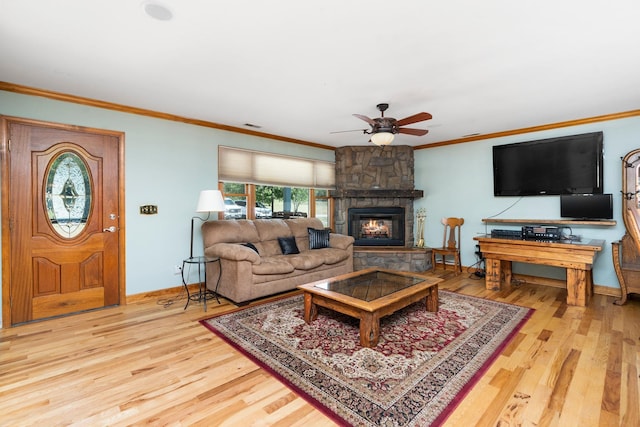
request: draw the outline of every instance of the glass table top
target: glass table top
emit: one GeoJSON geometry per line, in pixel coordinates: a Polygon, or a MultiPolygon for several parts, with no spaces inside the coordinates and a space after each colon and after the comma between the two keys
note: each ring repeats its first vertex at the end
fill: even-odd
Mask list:
{"type": "Polygon", "coordinates": [[[315,285],[315,287],[338,293],[369,302],[415,285],[424,281],[424,278],[414,277],[401,275],[378,271],[373,272],[347,279],[331,282],[325,282],[315,285]]]}

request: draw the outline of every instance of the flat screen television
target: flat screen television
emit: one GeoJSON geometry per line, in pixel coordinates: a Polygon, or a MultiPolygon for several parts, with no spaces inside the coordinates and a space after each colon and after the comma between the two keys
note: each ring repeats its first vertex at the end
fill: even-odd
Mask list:
{"type": "Polygon", "coordinates": [[[595,132],[583,134],[493,146],[494,196],[521,196],[575,194],[603,194],[603,132],[595,132]]]}
{"type": "Polygon", "coordinates": [[[560,195],[560,202],[561,217],[566,218],[592,220],[613,219],[613,201],[612,194],[574,194],[572,195],[560,195]]]}

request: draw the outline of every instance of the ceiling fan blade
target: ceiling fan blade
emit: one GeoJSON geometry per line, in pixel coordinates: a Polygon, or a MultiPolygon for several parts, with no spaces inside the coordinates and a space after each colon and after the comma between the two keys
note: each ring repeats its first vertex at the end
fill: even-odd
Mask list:
{"type": "Polygon", "coordinates": [[[422,112],[411,116],[404,118],[400,120],[397,120],[397,126],[402,126],[422,121],[428,120],[432,118],[432,116],[430,113],[422,112]]]}
{"type": "Polygon", "coordinates": [[[417,136],[422,136],[427,134],[429,130],[423,129],[403,128],[398,128],[398,132],[404,134],[412,135],[417,136]]]}
{"type": "Polygon", "coordinates": [[[372,119],[366,116],[358,114],[353,114],[353,116],[357,117],[373,126],[377,125],[376,124],[376,122],[372,119]]]}
{"type": "Polygon", "coordinates": [[[351,130],[335,131],[329,133],[331,134],[345,133],[350,132],[361,132],[366,133],[367,129],[353,129],[355,130],[351,130]]]}

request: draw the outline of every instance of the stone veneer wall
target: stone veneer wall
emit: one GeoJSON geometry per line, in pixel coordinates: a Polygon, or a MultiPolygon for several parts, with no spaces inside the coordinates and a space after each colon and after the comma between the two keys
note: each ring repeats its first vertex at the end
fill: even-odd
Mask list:
{"type": "Polygon", "coordinates": [[[335,152],[336,176],[336,188],[340,190],[352,189],[357,190],[382,189],[414,190],[414,154],[411,146],[397,146],[391,145],[383,148],[375,146],[350,146],[337,148],[335,152]]]}
{"type": "Polygon", "coordinates": [[[350,146],[337,148],[335,152],[336,182],[336,191],[332,192],[335,201],[334,208],[335,228],[337,233],[348,234],[348,208],[353,207],[359,208],[366,207],[405,207],[405,247],[414,247],[414,229],[413,200],[415,196],[414,185],[414,159],[412,147],[391,145],[382,148],[375,146],[350,146]]]}
{"type": "Polygon", "coordinates": [[[395,270],[406,271],[420,272],[428,270],[432,268],[431,261],[432,250],[430,248],[395,250],[389,249],[377,251],[361,249],[360,251],[357,247],[354,251],[354,270],[360,270],[372,267],[383,267],[395,270]]]}

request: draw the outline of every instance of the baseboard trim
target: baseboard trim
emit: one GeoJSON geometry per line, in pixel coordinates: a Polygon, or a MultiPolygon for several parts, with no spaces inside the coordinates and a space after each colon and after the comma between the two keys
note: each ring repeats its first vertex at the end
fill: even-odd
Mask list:
{"type": "MultiPolygon", "coordinates": [[[[513,274],[513,280],[517,280],[531,284],[541,285],[559,288],[566,288],[566,282],[563,280],[542,277],[519,274],[513,274]]],[[[619,288],[615,288],[594,284],[594,293],[597,294],[614,297],[621,298],[621,291],[619,288]]]]}
{"type": "MultiPolygon", "coordinates": [[[[172,295],[178,294],[184,290],[184,286],[178,286],[176,287],[166,288],[142,293],[129,295],[126,296],[126,304],[136,303],[150,299],[155,299],[172,295]]],[[[190,293],[199,291],[199,284],[189,284],[188,287],[190,293]]]]}
{"type": "MultiPolygon", "coordinates": [[[[126,304],[134,303],[151,299],[155,299],[180,293],[184,289],[184,285],[136,294],[126,296],[126,304]]],[[[532,284],[547,286],[559,288],[566,288],[566,282],[562,280],[542,277],[518,274],[514,274],[512,279],[532,284]]],[[[598,285],[594,285],[594,293],[597,294],[619,298],[621,295],[621,289],[598,285]]],[[[199,284],[189,284],[189,293],[199,291],[199,284]]]]}

